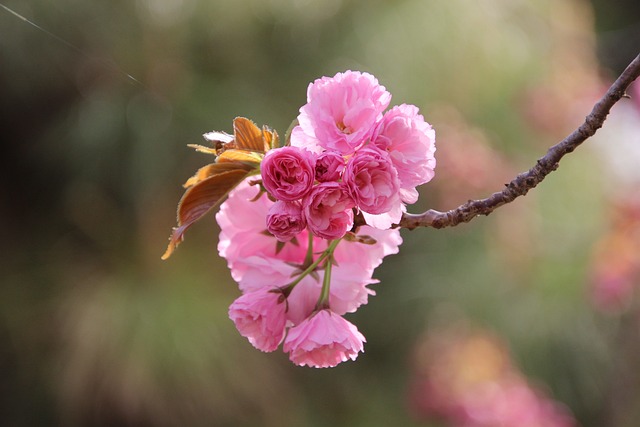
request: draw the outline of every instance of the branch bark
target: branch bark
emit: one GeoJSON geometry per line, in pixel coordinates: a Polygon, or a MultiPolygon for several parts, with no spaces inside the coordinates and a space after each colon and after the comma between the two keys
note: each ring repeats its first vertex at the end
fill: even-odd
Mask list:
{"type": "Polygon", "coordinates": [[[579,145],[592,136],[601,128],[614,104],[618,102],[622,97],[629,97],[624,93],[631,83],[640,76],[640,55],[638,55],[627,67],[602,97],[595,105],[583,124],[563,140],[550,148],[544,156],[537,160],[536,164],[529,170],[518,175],[499,192],[494,193],[487,198],[478,200],[470,200],[454,209],[444,212],[431,210],[418,214],[405,213],[397,227],[412,229],[422,227],[445,228],[468,222],[480,215],[488,215],[500,206],[511,202],[518,197],[526,195],[528,191],[535,187],[550,173],[558,168],[559,162],[565,155],[574,151],[579,145]]]}

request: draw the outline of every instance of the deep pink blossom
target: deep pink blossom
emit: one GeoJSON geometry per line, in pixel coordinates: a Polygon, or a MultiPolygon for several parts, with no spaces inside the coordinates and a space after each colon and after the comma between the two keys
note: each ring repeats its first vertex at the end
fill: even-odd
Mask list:
{"type": "Polygon", "coordinates": [[[268,212],[266,219],[267,230],[276,237],[279,241],[284,242],[289,241],[306,228],[306,221],[302,213],[302,209],[299,203],[278,201],[271,206],[268,212]]]}
{"type": "Polygon", "coordinates": [[[388,152],[391,160],[397,172],[403,202],[411,204],[417,202],[418,194],[415,187],[433,179],[436,162],[434,155],[435,151],[435,132],[429,124],[425,122],[417,107],[412,105],[403,104],[394,107],[385,114],[382,121],[374,134],[372,140],[377,147],[388,152]]]}
{"type": "Polygon", "coordinates": [[[241,335],[247,338],[253,346],[262,351],[269,352],[276,350],[285,335],[286,315],[286,302],[283,294],[277,289],[265,287],[257,291],[246,293],[234,301],[229,308],[229,317],[235,324],[241,335]]]}
{"type": "Polygon", "coordinates": [[[283,147],[276,149],[270,150],[264,158],[261,164],[261,173],[264,186],[268,192],[278,200],[287,201],[294,201],[299,199],[307,194],[313,185],[315,177],[315,155],[309,151],[296,147],[283,147]]]}
{"type": "Polygon", "coordinates": [[[292,145],[309,145],[309,141],[316,140],[318,145],[329,150],[335,150],[346,155],[351,154],[369,140],[376,125],[382,119],[382,114],[389,104],[391,97],[390,93],[370,74],[352,71],[337,74],[333,77],[325,77],[315,80],[307,89],[307,104],[301,107],[298,119],[303,137],[297,132],[292,133],[292,145]]]}
{"type": "Polygon", "coordinates": [[[343,180],[346,185],[351,196],[360,210],[370,214],[382,214],[390,211],[401,204],[399,193],[399,185],[397,173],[387,153],[373,146],[368,146],[357,151],[348,163],[343,174],[343,180]]]}
{"type": "Polygon", "coordinates": [[[316,164],[316,179],[320,182],[338,181],[341,177],[342,172],[345,166],[345,159],[340,153],[333,151],[326,151],[318,156],[316,164]]]}
{"type": "Polygon", "coordinates": [[[298,365],[320,368],[332,367],[349,359],[355,360],[359,352],[363,351],[364,336],[360,333],[354,325],[332,311],[326,309],[315,313],[298,325],[290,329],[285,340],[283,350],[289,353],[290,360],[298,365]]]}
{"type": "Polygon", "coordinates": [[[354,202],[347,192],[344,186],[336,182],[325,182],[314,186],[308,196],[303,200],[304,214],[309,228],[316,236],[331,240],[341,238],[353,225],[353,212],[354,202]]]}

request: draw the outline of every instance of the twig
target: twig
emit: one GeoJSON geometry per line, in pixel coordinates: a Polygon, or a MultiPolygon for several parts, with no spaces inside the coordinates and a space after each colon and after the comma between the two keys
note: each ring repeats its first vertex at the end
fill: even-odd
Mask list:
{"type": "Polygon", "coordinates": [[[563,156],[573,151],[586,140],[595,134],[605,121],[612,107],[623,97],[628,97],[625,92],[631,83],[640,76],[640,55],[638,55],[611,86],[605,94],[596,104],[583,123],[572,133],[559,143],[551,147],[543,157],[537,160],[536,164],[529,170],[518,175],[499,192],[494,193],[490,197],[479,200],[470,200],[456,208],[445,212],[431,210],[418,214],[405,213],[397,227],[412,229],[419,227],[445,228],[468,222],[480,215],[488,215],[500,206],[511,202],[519,196],[524,196],[531,189],[535,187],[550,173],[558,168],[559,162],[563,156]]]}

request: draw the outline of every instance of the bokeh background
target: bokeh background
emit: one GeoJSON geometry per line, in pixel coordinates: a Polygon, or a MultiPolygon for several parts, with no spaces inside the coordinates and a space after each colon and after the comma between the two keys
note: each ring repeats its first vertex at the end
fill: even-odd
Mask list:
{"type": "Polygon", "coordinates": [[[409,210],[450,209],[470,198],[487,197],[581,123],[597,98],[640,49],[640,4],[635,0],[386,0],[3,0],[3,4],[42,27],[45,32],[0,8],[0,212],[2,252],[0,263],[0,424],[10,426],[56,425],[207,426],[637,426],[640,422],[640,309],[635,289],[640,285],[640,88],[635,99],[620,101],[599,135],[562,162],[561,167],[534,191],[491,215],[453,229],[403,231],[404,245],[377,270],[377,296],[350,318],[367,337],[366,352],[356,360],[325,371],[294,367],[281,352],[262,354],[236,333],[226,308],[240,294],[216,250],[218,228],[212,215],[191,229],[185,242],[169,261],[161,261],[184,180],[210,159],[186,147],[211,130],[231,131],[232,118],[243,115],[284,133],[304,102],[309,81],[351,68],[373,73],[394,96],[391,104],[416,103],[437,132],[437,177],[422,189],[420,202],[409,210]]]}

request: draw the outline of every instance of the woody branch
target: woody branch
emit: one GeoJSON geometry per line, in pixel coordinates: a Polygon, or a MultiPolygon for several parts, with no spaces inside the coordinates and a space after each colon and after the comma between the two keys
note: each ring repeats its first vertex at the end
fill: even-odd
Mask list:
{"type": "Polygon", "coordinates": [[[614,104],[624,97],[628,97],[625,92],[632,82],[640,76],[640,54],[634,59],[595,105],[590,113],[579,127],[563,140],[550,148],[544,156],[537,160],[536,164],[529,170],[518,175],[501,191],[494,193],[487,198],[478,200],[470,200],[454,209],[444,212],[431,210],[418,214],[405,213],[397,227],[412,229],[422,227],[445,228],[468,222],[480,215],[488,215],[499,207],[511,202],[518,197],[526,195],[528,191],[535,187],[549,174],[558,168],[560,160],[567,154],[573,151],[586,140],[595,134],[597,130],[601,128],[614,104]]]}

